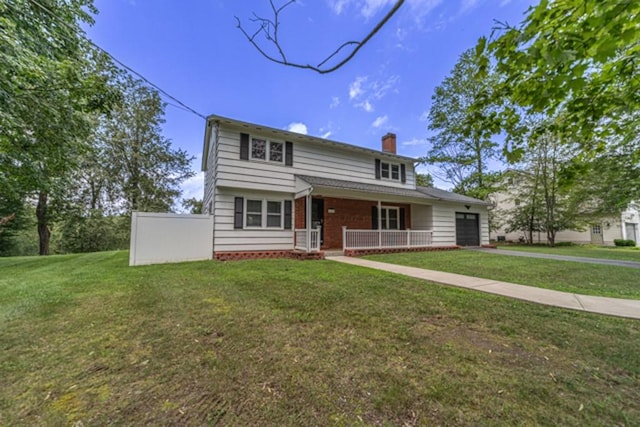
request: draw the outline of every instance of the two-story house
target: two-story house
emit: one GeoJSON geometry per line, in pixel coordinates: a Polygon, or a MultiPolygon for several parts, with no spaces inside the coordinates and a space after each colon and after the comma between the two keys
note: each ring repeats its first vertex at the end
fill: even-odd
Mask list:
{"type": "Polygon", "coordinates": [[[288,256],[292,254],[321,254],[325,250],[342,250],[348,254],[398,250],[423,250],[489,244],[487,202],[433,188],[416,186],[415,159],[396,154],[396,136],[390,133],[382,137],[382,151],[371,149],[213,115],[207,117],[201,170],[205,172],[204,212],[214,216],[214,255],[216,259],[288,256]]]}

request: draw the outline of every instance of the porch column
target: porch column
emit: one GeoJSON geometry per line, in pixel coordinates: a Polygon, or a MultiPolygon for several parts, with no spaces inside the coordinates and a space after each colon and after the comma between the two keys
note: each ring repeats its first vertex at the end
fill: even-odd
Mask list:
{"type": "Polygon", "coordinates": [[[382,232],[381,223],[382,225],[381,216],[381,200],[378,200],[378,244],[379,248],[382,248],[382,232]]]}
{"type": "Polygon", "coordinates": [[[306,251],[308,254],[311,250],[311,233],[312,211],[312,198],[310,192],[306,197],[306,251]]]}

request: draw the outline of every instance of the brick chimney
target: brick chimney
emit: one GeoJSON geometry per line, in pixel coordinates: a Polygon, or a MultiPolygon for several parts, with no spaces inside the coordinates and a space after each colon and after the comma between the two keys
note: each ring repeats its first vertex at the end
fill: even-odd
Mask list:
{"type": "Polygon", "coordinates": [[[396,134],[392,133],[388,133],[382,137],[382,151],[388,153],[392,154],[396,154],[396,134]]]}

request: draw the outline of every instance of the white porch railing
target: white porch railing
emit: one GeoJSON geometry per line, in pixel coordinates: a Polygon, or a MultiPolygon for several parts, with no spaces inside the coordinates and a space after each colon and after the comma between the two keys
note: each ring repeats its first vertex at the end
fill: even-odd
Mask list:
{"type": "Polygon", "coordinates": [[[320,251],[321,237],[320,228],[308,230],[306,229],[295,229],[295,240],[294,249],[309,252],[316,252],[320,251]]]}
{"type": "Polygon", "coordinates": [[[343,250],[352,249],[372,249],[395,248],[404,248],[427,247],[432,245],[432,230],[349,230],[343,226],[343,250]]]}

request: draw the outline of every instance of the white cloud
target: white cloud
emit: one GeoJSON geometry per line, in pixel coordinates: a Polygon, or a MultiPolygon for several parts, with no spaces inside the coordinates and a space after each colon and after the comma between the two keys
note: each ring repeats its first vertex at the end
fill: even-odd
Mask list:
{"type": "Polygon", "coordinates": [[[499,5],[501,7],[503,7],[509,4],[510,2],[511,4],[511,0],[502,0],[499,5]]]}
{"type": "Polygon", "coordinates": [[[324,139],[329,138],[332,134],[332,132],[330,131],[328,131],[326,132],[320,136],[320,137],[324,139]]]}
{"type": "Polygon", "coordinates": [[[372,112],[374,111],[374,107],[373,106],[369,101],[370,100],[364,100],[366,101],[356,104],[356,107],[361,107],[364,111],[368,112],[372,112]]]}
{"type": "Polygon", "coordinates": [[[329,0],[329,6],[333,11],[335,14],[340,15],[348,4],[351,3],[351,0],[329,0]]]}
{"type": "Polygon", "coordinates": [[[411,10],[411,14],[416,22],[421,26],[423,20],[430,12],[441,4],[443,0],[409,0],[408,3],[409,7],[411,10]]]}
{"type": "Polygon", "coordinates": [[[420,121],[425,122],[429,120],[429,111],[425,111],[427,110],[423,111],[419,118],[420,121]]]}
{"type": "Polygon", "coordinates": [[[376,99],[380,99],[384,97],[389,91],[393,91],[397,92],[396,86],[400,79],[399,75],[394,75],[383,81],[374,81],[371,85],[371,90],[373,91],[373,95],[376,99]]]}
{"type": "Polygon", "coordinates": [[[388,121],[388,116],[386,115],[382,116],[380,116],[376,118],[372,124],[373,127],[375,128],[379,128],[385,125],[388,121]]]}
{"type": "Polygon", "coordinates": [[[336,96],[335,96],[331,98],[333,99],[332,100],[329,107],[331,109],[333,109],[340,105],[340,98],[336,96]]]}
{"type": "Polygon", "coordinates": [[[349,86],[349,98],[352,100],[360,97],[364,92],[362,85],[367,81],[368,77],[366,76],[358,76],[349,86]]]}
{"type": "Polygon", "coordinates": [[[299,122],[293,122],[288,125],[287,129],[288,131],[306,135],[308,134],[308,130],[307,126],[303,123],[299,122]]]}
{"type": "Polygon", "coordinates": [[[396,2],[393,0],[365,0],[362,5],[360,12],[365,18],[369,18],[376,14],[381,9],[396,2]]]}
{"type": "Polygon", "coordinates": [[[426,139],[422,139],[414,138],[413,139],[406,141],[402,142],[401,145],[406,146],[416,146],[425,145],[427,144],[427,140],[426,139]]]}
{"type": "Polygon", "coordinates": [[[201,199],[203,198],[204,190],[204,172],[200,172],[192,177],[184,181],[181,186],[182,192],[181,199],[187,199],[192,198],[201,199]]]}
{"type": "Polygon", "coordinates": [[[461,6],[460,9],[460,13],[464,13],[476,7],[478,3],[478,0],[462,0],[461,6]]]}

